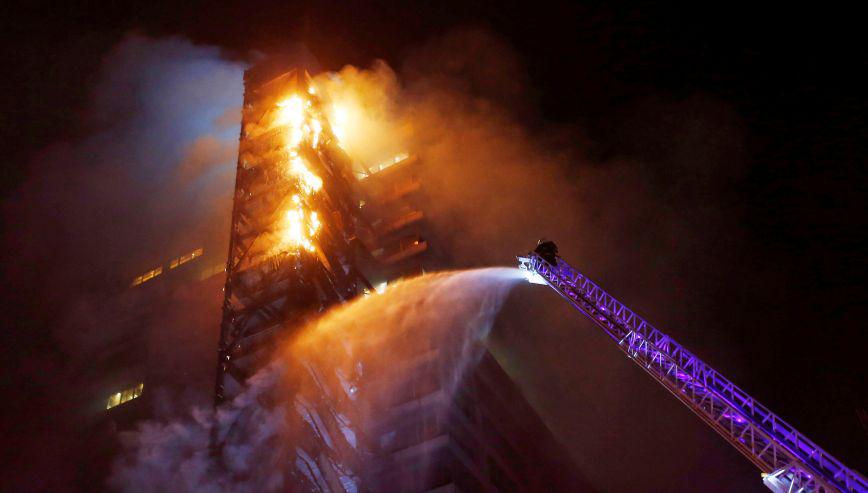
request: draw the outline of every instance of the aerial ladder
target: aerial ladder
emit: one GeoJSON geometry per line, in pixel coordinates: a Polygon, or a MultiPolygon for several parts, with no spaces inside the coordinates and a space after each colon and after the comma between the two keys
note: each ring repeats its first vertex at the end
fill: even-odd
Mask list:
{"type": "Polygon", "coordinates": [[[762,482],[775,493],[817,492],[868,493],[868,480],[858,472],[847,467],[793,427],[664,333],[660,331],[605,291],[562,259],[552,241],[541,241],[534,251],[525,256],[516,257],[530,282],[548,285],[607,334],[628,357],[690,409],[761,470],[762,482]]]}

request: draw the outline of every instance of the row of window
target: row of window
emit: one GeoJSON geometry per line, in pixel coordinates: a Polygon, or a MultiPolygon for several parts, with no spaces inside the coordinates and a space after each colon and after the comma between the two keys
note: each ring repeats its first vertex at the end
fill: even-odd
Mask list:
{"type": "Polygon", "coordinates": [[[384,170],[409,158],[409,154],[405,153],[401,153],[385,161],[373,166],[369,167],[366,172],[360,172],[356,173],[358,179],[362,180],[372,175],[384,170]]]}
{"type": "Polygon", "coordinates": [[[139,397],[142,395],[144,383],[139,383],[138,385],[113,394],[108,397],[106,405],[106,410],[111,409],[124,403],[139,397]]]}
{"type": "MultiPolygon", "coordinates": [[[[203,255],[204,251],[202,247],[179,257],[172,259],[169,263],[169,269],[173,269],[183,264],[191,261],[203,255]]],[[[163,272],[163,266],[159,266],[135,278],[131,285],[136,286],[148,281],[162,274],[163,272]]]]}
{"type": "Polygon", "coordinates": [[[170,269],[191,261],[196,258],[203,255],[203,248],[200,248],[172,260],[169,265],[170,269]]]}
{"type": "Polygon", "coordinates": [[[416,235],[412,235],[404,237],[385,246],[371,251],[372,256],[378,259],[385,264],[391,264],[425,251],[428,247],[426,240],[416,235]]]}
{"type": "Polygon", "coordinates": [[[162,274],[163,270],[162,265],[145,273],[141,275],[136,277],[132,283],[132,286],[136,286],[143,283],[148,281],[162,274]]]}

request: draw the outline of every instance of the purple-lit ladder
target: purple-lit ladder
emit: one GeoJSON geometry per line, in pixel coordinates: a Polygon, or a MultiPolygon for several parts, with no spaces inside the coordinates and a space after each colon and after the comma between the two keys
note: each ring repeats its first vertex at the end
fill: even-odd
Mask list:
{"type": "Polygon", "coordinates": [[[763,483],[776,493],[793,492],[847,492],[868,493],[868,481],[860,473],[847,467],[687,350],[622,304],[559,257],[555,267],[534,252],[525,257],[518,257],[520,268],[526,271],[530,281],[547,284],[608,334],[628,356],[762,470],[763,483]]]}

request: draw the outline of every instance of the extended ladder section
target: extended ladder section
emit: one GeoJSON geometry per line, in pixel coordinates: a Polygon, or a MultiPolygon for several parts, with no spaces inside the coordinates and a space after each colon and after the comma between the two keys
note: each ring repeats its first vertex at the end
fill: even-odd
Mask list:
{"type": "Polygon", "coordinates": [[[665,334],[658,330],[560,258],[544,253],[549,262],[535,252],[519,259],[519,267],[527,272],[529,281],[547,284],[591,320],[616,342],[621,350],[737,449],[760,468],[765,485],[775,492],[868,492],[868,480],[856,471],[848,468],[805,436],[665,334]]]}

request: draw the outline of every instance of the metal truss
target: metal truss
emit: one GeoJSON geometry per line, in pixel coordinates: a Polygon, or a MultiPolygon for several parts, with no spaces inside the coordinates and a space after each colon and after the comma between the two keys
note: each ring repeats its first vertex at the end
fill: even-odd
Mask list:
{"type": "Polygon", "coordinates": [[[538,274],[552,288],[611,337],[622,351],[763,471],[764,483],[776,492],[868,492],[868,481],[856,471],[848,468],[805,436],[665,334],[655,328],[560,258],[552,265],[537,254],[533,252],[526,257],[519,257],[519,267],[531,275],[538,274]]]}
{"type": "MultiPolygon", "coordinates": [[[[280,99],[292,93],[308,94],[309,82],[306,74],[292,70],[260,87],[246,87],[232,217],[215,387],[215,404],[220,404],[242,389],[246,380],[261,364],[267,352],[285,331],[302,321],[305,315],[323,310],[328,306],[351,298],[365,288],[373,289],[357,267],[354,258],[361,244],[356,235],[356,227],[365,225],[358,211],[358,197],[349,159],[332,141],[333,137],[327,127],[323,131],[323,139],[316,148],[307,141],[299,151],[323,182],[322,190],[306,205],[319,212],[322,228],[316,239],[316,251],[277,252],[273,250],[275,227],[290,198],[298,192],[300,185],[285,174],[285,157],[281,153],[283,141],[275,131],[255,131],[280,99]]],[[[309,97],[315,105],[319,104],[314,95],[309,97]]]]}

